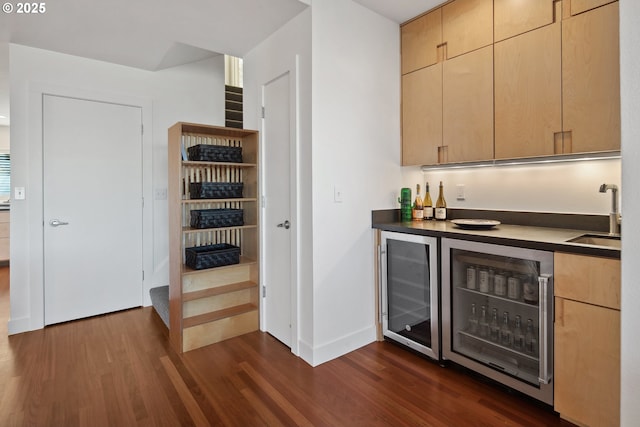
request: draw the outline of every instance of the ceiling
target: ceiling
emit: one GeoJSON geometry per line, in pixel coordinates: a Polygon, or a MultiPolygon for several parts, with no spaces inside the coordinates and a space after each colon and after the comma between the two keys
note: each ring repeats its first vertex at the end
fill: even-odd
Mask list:
{"type": "MultiPolygon", "coordinates": [[[[41,14],[0,13],[0,45],[8,42],[149,70],[159,70],[223,54],[241,57],[281,26],[307,8],[313,0],[188,0],[179,2],[170,0],[111,0],[107,1],[85,0],[57,0],[45,3],[46,11],[41,14]]],[[[358,3],[396,22],[401,23],[440,4],[443,0],[353,0],[358,3]]],[[[0,57],[0,117],[0,125],[9,125],[8,66],[0,57]]]]}

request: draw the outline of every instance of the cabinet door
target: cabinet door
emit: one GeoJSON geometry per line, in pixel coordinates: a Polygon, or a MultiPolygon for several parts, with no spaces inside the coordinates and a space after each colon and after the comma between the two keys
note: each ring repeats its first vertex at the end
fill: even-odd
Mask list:
{"type": "Polygon", "coordinates": [[[554,295],[560,297],[571,299],[620,310],[621,292],[621,265],[620,260],[600,257],[571,254],[556,252],[554,256],[554,278],[555,284],[554,295]]]}
{"type": "Polygon", "coordinates": [[[595,8],[612,2],[612,0],[569,0],[569,11],[572,16],[595,8]]]}
{"type": "Polygon", "coordinates": [[[619,55],[619,21],[618,2],[563,20],[562,27],[563,125],[565,133],[569,133],[570,139],[565,138],[564,152],[572,153],[620,150],[620,78],[619,55]]]}
{"type": "Polygon", "coordinates": [[[492,159],[494,150],[493,133],[493,46],[489,46],[444,62],[443,69],[443,134],[444,162],[454,162],[476,161],[492,159]]]}
{"type": "Polygon", "coordinates": [[[550,24],[554,22],[554,9],[555,0],[539,0],[533,1],[505,0],[494,0],[494,38],[496,42],[550,24]]]}
{"type": "Polygon", "coordinates": [[[555,302],[554,344],[555,362],[554,408],[564,418],[577,424],[595,427],[601,426],[605,427],[619,425],[620,399],[620,311],[614,310],[556,297],[555,302]]]}
{"type": "Polygon", "coordinates": [[[561,86],[561,32],[560,23],[555,23],[495,44],[495,158],[516,158],[549,155],[554,155],[554,133],[562,131],[561,86]]]}
{"type": "Polygon", "coordinates": [[[438,60],[438,47],[442,42],[441,15],[441,9],[439,8],[429,13],[419,17],[405,24],[401,28],[401,60],[402,74],[406,74],[415,70],[435,64],[438,60]]]}
{"type": "Polygon", "coordinates": [[[467,52],[492,44],[493,40],[493,2],[485,0],[456,0],[447,4],[442,7],[442,20],[443,42],[446,43],[446,58],[452,58],[467,52]]]}
{"type": "Polygon", "coordinates": [[[438,148],[442,143],[442,62],[402,76],[402,165],[422,165],[438,163],[438,148]]]}

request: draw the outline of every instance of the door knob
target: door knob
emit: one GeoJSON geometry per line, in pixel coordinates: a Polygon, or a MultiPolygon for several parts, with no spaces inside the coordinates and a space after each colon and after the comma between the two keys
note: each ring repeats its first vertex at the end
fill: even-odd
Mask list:
{"type": "Polygon", "coordinates": [[[54,227],[55,227],[63,225],[67,225],[70,223],[62,221],[61,221],[57,219],[54,219],[49,222],[49,224],[54,227]]]}
{"type": "Polygon", "coordinates": [[[289,220],[285,220],[283,223],[277,224],[277,227],[288,229],[290,228],[290,224],[289,220]]]}

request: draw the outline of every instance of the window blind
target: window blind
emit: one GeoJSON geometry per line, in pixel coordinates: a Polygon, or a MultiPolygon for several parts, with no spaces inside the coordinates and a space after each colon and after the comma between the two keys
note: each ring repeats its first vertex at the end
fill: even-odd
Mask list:
{"type": "Polygon", "coordinates": [[[10,194],[10,154],[0,154],[0,194],[10,194]]]}

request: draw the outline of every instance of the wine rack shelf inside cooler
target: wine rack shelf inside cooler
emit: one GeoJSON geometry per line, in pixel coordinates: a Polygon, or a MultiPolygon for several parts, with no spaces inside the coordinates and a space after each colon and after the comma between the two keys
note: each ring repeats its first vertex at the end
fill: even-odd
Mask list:
{"type": "Polygon", "coordinates": [[[522,308],[535,310],[536,312],[538,309],[538,304],[532,304],[526,303],[522,297],[518,299],[512,299],[505,296],[499,296],[492,293],[488,293],[475,290],[462,286],[456,286],[456,290],[467,293],[473,294],[478,296],[485,297],[491,300],[496,300],[514,304],[522,308]]]}
{"type": "Polygon", "coordinates": [[[459,335],[464,339],[477,342],[477,345],[468,344],[459,346],[457,352],[514,377],[519,378],[533,385],[538,385],[538,374],[537,365],[539,361],[538,359],[522,353],[515,352],[511,349],[504,347],[492,342],[475,336],[459,330],[459,335]]]}

